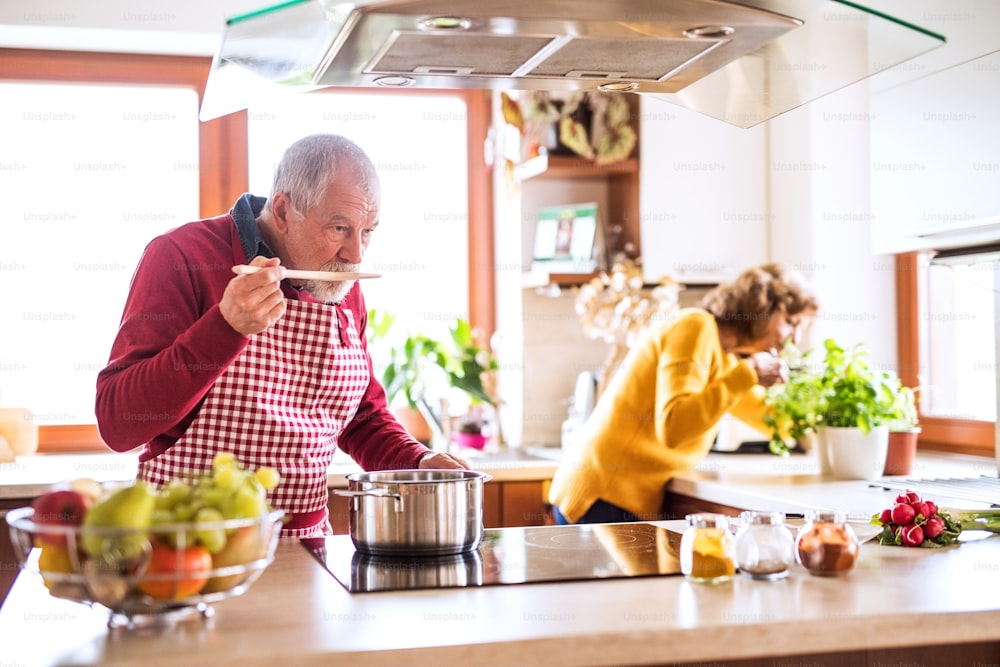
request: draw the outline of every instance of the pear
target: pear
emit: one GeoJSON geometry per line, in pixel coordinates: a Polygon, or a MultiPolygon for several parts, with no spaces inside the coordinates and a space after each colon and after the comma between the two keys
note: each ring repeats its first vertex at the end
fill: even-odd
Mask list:
{"type": "Polygon", "coordinates": [[[82,544],[85,551],[91,555],[118,560],[129,560],[141,556],[149,546],[146,530],[151,525],[156,495],[152,486],[142,481],[137,481],[133,485],[121,488],[104,496],[90,508],[84,517],[82,544]],[[114,528],[122,530],[107,530],[114,528]]]}

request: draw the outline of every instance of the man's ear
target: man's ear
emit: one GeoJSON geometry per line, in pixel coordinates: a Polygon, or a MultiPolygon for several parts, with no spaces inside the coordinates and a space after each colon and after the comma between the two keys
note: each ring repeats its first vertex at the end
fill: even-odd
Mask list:
{"type": "Polygon", "coordinates": [[[283,192],[279,192],[274,195],[271,204],[271,208],[273,215],[273,225],[276,232],[283,234],[287,233],[289,222],[288,218],[292,211],[292,206],[289,195],[283,192]]]}

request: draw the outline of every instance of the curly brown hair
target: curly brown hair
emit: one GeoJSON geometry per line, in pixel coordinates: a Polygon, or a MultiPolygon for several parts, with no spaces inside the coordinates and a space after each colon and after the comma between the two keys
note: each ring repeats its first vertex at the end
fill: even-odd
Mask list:
{"type": "Polygon", "coordinates": [[[818,301],[800,273],[785,265],[778,263],[766,263],[743,271],[734,281],[718,285],[701,299],[699,306],[714,315],[720,329],[729,329],[742,341],[757,340],[766,334],[771,316],[777,312],[783,312],[792,317],[801,313],[818,310],[818,301]]]}

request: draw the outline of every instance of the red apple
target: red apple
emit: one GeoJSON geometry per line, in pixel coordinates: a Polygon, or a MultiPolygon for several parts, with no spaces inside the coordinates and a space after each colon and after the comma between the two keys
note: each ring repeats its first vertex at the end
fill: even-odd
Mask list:
{"type": "MultiPolygon", "coordinates": [[[[35,499],[32,505],[34,511],[32,519],[36,524],[43,526],[60,526],[73,527],[82,525],[84,516],[89,509],[92,503],[89,497],[73,489],[58,489],[47,492],[35,499]]],[[[42,531],[36,536],[51,544],[65,545],[67,541],[67,532],[42,531]]]]}

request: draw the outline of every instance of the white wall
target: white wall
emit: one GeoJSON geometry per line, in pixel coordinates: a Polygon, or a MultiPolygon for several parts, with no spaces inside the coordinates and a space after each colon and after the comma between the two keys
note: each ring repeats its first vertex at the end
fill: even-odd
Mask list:
{"type": "Polygon", "coordinates": [[[815,346],[831,336],[844,345],[862,343],[871,349],[874,363],[895,369],[897,356],[895,319],[894,264],[892,257],[872,254],[870,239],[872,222],[869,185],[869,97],[866,85],[860,84],[835,93],[769,122],[769,166],[772,221],[771,234],[773,259],[793,264],[809,276],[821,302],[821,312],[808,341],[815,346]]]}

